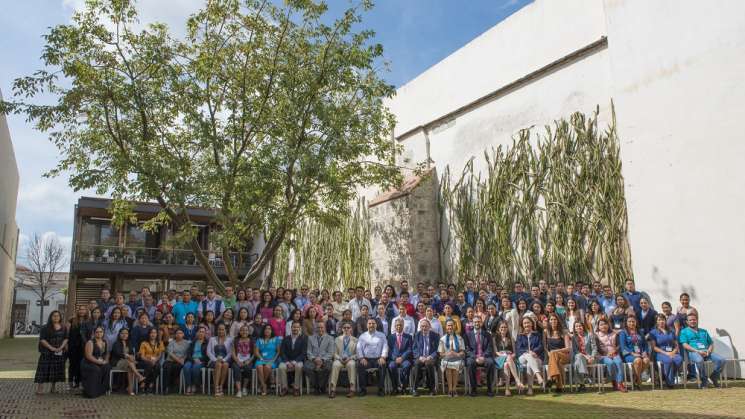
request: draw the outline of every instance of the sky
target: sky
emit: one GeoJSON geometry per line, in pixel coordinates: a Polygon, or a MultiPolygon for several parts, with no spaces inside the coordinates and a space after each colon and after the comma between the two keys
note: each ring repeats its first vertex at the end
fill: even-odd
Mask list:
{"type": "MultiPolygon", "coordinates": [[[[362,26],[376,31],[376,41],[384,45],[384,57],[390,64],[389,71],[382,76],[391,84],[400,87],[533,0],[376,0],[375,8],[366,14],[362,26]]],[[[80,196],[94,196],[92,191],[75,191],[67,185],[67,175],[49,179],[42,175],[55,166],[60,156],[46,134],[36,131],[21,117],[12,115],[7,118],[20,175],[20,185],[16,219],[21,232],[21,243],[19,247],[19,263],[23,262],[24,244],[32,234],[56,235],[64,246],[71,245],[74,206],[80,196]]],[[[2,0],[4,12],[0,14],[0,89],[6,99],[10,96],[13,80],[40,69],[42,64],[39,58],[44,44],[42,35],[55,25],[69,23],[72,13],[83,6],[85,0],[28,0],[20,1],[2,0]]],[[[145,23],[156,21],[164,22],[177,34],[182,33],[186,17],[204,4],[204,0],[138,0],[141,20],[145,23]]],[[[331,13],[337,13],[350,3],[346,0],[328,0],[331,13]]]]}

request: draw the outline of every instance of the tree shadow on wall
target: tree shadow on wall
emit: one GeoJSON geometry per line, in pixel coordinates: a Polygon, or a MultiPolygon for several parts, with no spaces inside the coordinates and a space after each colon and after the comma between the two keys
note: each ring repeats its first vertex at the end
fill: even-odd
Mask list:
{"type": "MultiPolygon", "coordinates": [[[[408,203],[408,197],[402,197],[378,205],[372,209],[375,213],[371,225],[371,235],[381,241],[385,249],[386,260],[384,264],[387,272],[379,272],[376,267],[373,272],[376,280],[389,280],[393,278],[410,278],[412,274],[411,269],[411,252],[410,245],[412,238],[412,233],[408,203]]],[[[376,258],[380,255],[373,254],[376,258]]]]}

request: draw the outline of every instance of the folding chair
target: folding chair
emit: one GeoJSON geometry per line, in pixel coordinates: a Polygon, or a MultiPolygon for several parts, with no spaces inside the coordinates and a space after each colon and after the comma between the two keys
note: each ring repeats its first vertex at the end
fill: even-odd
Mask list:
{"type": "MultiPolygon", "coordinates": [[[[112,368],[110,371],[109,376],[109,388],[106,395],[110,395],[112,391],[113,381],[114,374],[124,374],[125,376],[128,374],[128,370],[116,369],[112,368]]],[[[139,393],[138,392],[139,386],[137,384],[133,378],[132,383],[132,385],[134,389],[135,394],[139,393]]]]}

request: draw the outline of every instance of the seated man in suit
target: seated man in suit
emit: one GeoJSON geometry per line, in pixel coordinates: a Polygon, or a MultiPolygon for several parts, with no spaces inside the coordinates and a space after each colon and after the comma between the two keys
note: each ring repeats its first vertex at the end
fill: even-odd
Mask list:
{"type": "Polygon", "coordinates": [[[294,372],[293,391],[295,396],[299,396],[302,383],[302,379],[303,363],[306,359],[308,338],[301,333],[301,322],[293,322],[291,328],[291,334],[283,339],[281,346],[280,355],[282,360],[278,367],[279,382],[281,395],[286,395],[288,387],[287,380],[287,371],[294,372]]]}
{"type": "Polygon", "coordinates": [[[324,322],[317,323],[318,330],[316,334],[308,338],[307,353],[307,360],[303,366],[304,371],[309,380],[311,386],[314,390],[316,395],[325,393],[335,350],[334,348],[335,344],[333,338],[326,333],[326,326],[324,322]]]}
{"type": "Polygon", "coordinates": [[[334,398],[336,393],[336,385],[340,371],[346,368],[349,379],[349,391],[346,397],[353,398],[356,378],[357,339],[352,335],[353,329],[352,324],[344,324],[342,327],[342,335],[337,337],[335,341],[336,347],[332,369],[330,383],[330,387],[329,398],[334,398]]]}
{"type": "Polygon", "coordinates": [[[388,369],[394,388],[394,394],[397,392],[403,395],[407,386],[413,353],[413,336],[404,332],[404,320],[397,317],[394,321],[394,331],[388,338],[389,354],[388,369]]]}
{"type": "Polygon", "coordinates": [[[426,383],[430,391],[430,395],[435,395],[435,388],[434,381],[437,352],[440,336],[431,330],[431,324],[429,320],[424,317],[419,324],[421,331],[417,333],[414,339],[414,364],[413,368],[414,380],[414,385],[411,392],[414,397],[418,396],[417,389],[421,369],[425,369],[426,383]]]}
{"type": "Polygon", "coordinates": [[[376,330],[377,326],[376,320],[370,317],[367,321],[367,331],[363,333],[358,337],[357,346],[357,368],[358,378],[357,382],[359,386],[358,394],[365,397],[367,386],[367,368],[378,368],[378,396],[384,396],[385,375],[386,371],[386,360],[389,350],[386,338],[384,334],[376,330]]]}
{"type": "Polygon", "coordinates": [[[494,367],[495,369],[492,341],[490,334],[482,327],[482,320],[480,316],[476,316],[473,320],[473,330],[467,332],[465,337],[466,351],[466,364],[469,376],[470,386],[470,396],[476,396],[476,391],[478,384],[476,380],[476,371],[478,367],[484,367],[487,379],[487,396],[493,396],[493,385],[494,367]]]}

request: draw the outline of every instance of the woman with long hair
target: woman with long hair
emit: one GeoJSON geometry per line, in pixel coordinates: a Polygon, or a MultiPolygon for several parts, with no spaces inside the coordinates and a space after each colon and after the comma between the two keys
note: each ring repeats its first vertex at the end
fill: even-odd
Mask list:
{"type": "Polygon", "coordinates": [[[209,367],[213,369],[215,388],[215,394],[217,398],[223,396],[223,387],[229,373],[232,356],[231,345],[232,347],[232,339],[227,333],[225,325],[221,323],[216,327],[216,335],[210,338],[207,353],[210,360],[209,367]]]}
{"type": "Polygon", "coordinates": [[[568,331],[574,331],[574,323],[579,322],[584,322],[585,318],[584,311],[578,306],[577,301],[573,298],[568,298],[566,304],[565,326],[564,329],[568,331]]]}
{"type": "Polygon", "coordinates": [[[647,350],[647,343],[644,337],[638,329],[638,322],[635,316],[630,316],[626,318],[626,328],[620,332],[619,337],[621,352],[624,362],[632,364],[634,375],[634,379],[633,386],[640,389],[641,383],[641,374],[650,365],[650,359],[647,350]]]}
{"type": "Polygon", "coordinates": [[[104,337],[104,326],[97,326],[93,331],[93,337],[86,344],[84,350],[84,358],[81,363],[81,373],[83,388],[83,396],[87,398],[96,398],[106,393],[109,388],[109,376],[111,367],[108,360],[109,356],[107,343],[104,337]]]}
{"type": "Polygon", "coordinates": [[[597,326],[600,319],[607,318],[600,304],[597,300],[591,300],[588,304],[588,311],[585,316],[585,323],[584,327],[586,331],[593,333],[597,332],[597,326]]]}
{"type": "Polygon", "coordinates": [[[451,398],[457,396],[457,390],[456,390],[460,372],[463,370],[465,354],[465,343],[461,336],[456,331],[455,322],[451,317],[445,321],[445,334],[440,339],[438,351],[441,361],[440,367],[443,372],[448,386],[448,394],[451,398]]]}
{"type": "Polygon", "coordinates": [[[80,367],[84,354],[84,346],[88,339],[84,334],[85,333],[84,326],[89,320],[89,309],[85,306],[79,306],[75,315],[70,320],[68,328],[68,349],[67,356],[69,361],[68,366],[68,383],[71,389],[78,388],[80,383],[80,367]]]}
{"type": "Polygon", "coordinates": [[[548,352],[548,377],[555,386],[555,392],[560,394],[563,390],[564,378],[564,367],[571,361],[570,357],[571,339],[568,333],[565,332],[562,322],[556,314],[551,314],[548,319],[548,328],[544,331],[546,349],[548,352]]]}
{"type": "Polygon", "coordinates": [[[610,322],[613,330],[620,333],[620,331],[624,328],[626,324],[626,320],[628,316],[634,317],[635,313],[633,309],[629,304],[627,299],[621,294],[616,295],[616,307],[611,311],[610,318],[610,322]]]}
{"type": "MultiPolygon", "coordinates": [[[[239,335],[233,339],[232,352],[232,358],[233,360],[232,367],[236,396],[239,398],[248,394],[248,380],[251,376],[253,356],[253,343],[249,334],[248,326],[244,325],[239,330],[239,335]]],[[[281,310],[280,306],[276,308],[281,310]]]]}
{"type": "Polygon", "coordinates": [[[187,396],[195,393],[197,384],[202,370],[208,364],[209,358],[207,353],[208,343],[206,336],[206,330],[203,326],[199,326],[194,339],[192,340],[184,367],[185,392],[187,396]]]}
{"type": "Polygon", "coordinates": [[[207,339],[211,339],[215,334],[216,330],[215,315],[214,311],[208,309],[204,314],[200,326],[204,327],[206,333],[207,339]]]}
{"type": "Polygon", "coordinates": [[[571,342],[573,365],[574,369],[577,373],[579,385],[579,392],[584,391],[585,387],[585,380],[589,372],[588,365],[594,364],[598,356],[598,349],[597,340],[594,334],[587,331],[584,324],[577,321],[574,325],[574,332],[571,336],[571,342]]]}
{"type": "Polygon", "coordinates": [[[123,316],[122,310],[118,307],[114,307],[111,312],[108,320],[106,320],[104,330],[104,338],[106,339],[108,348],[112,348],[118,337],[119,331],[123,328],[128,328],[128,325],[126,321],[123,316]]]}
{"type": "Polygon", "coordinates": [[[249,336],[251,334],[252,329],[249,309],[245,307],[241,307],[240,309],[237,309],[237,315],[235,320],[233,321],[229,330],[229,334],[231,338],[236,338],[239,334],[240,328],[244,326],[249,326],[249,336]]]}
{"type": "Polygon", "coordinates": [[[273,310],[273,316],[269,319],[268,323],[272,328],[275,336],[284,337],[286,329],[286,321],[284,316],[284,312],[282,306],[276,305],[273,310]]]}
{"type": "Polygon", "coordinates": [[[617,336],[617,332],[611,329],[609,321],[604,318],[598,321],[598,330],[595,335],[598,341],[598,362],[602,363],[608,371],[608,376],[612,377],[613,388],[622,392],[627,392],[624,383],[623,362],[620,355],[617,336]]]}
{"type": "Polygon", "coordinates": [[[47,323],[40,330],[38,349],[40,353],[35,376],[34,381],[37,385],[36,394],[43,394],[44,383],[51,383],[50,392],[55,394],[56,390],[56,382],[65,382],[65,354],[67,350],[68,338],[68,333],[67,329],[63,323],[62,315],[59,311],[55,310],[49,314],[47,323]]]}
{"type": "Polygon", "coordinates": [[[264,319],[268,319],[272,317],[273,313],[274,303],[274,299],[272,295],[269,291],[263,291],[261,294],[261,300],[259,305],[256,310],[261,314],[264,319]]]}
{"type": "Polygon", "coordinates": [[[185,315],[184,325],[180,328],[184,333],[184,339],[191,341],[194,339],[198,330],[198,327],[194,313],[190,312],[185,315]]]}
{"type": "Polygon", "coordinates": [[[278,368],[278,361],[280,354],[280,350],[281,338],[275,337],[272,327],[267,324],[263,326],[261,337],[255,343],[254,348],[255,364],[262,396],[267,396],[267,391],[268,383],[272,374],[272,370],[278,368]]]}
{"type": "Polygon", "coordinates": [[[97,306],[90,310],[89,320],[81,325],[81,332],[83,339],[83,346],[89,340],[93,338],[93,333],[95,329],[99,326],[103,328],[105,325],[105,321],[102,310],[97,306]]]}
{"type": "Polygon", "coordinates": [[[164,344],[159,338],[159,333],[158,329],[152,328],[149,332],[146,340],[141,342],[138,354],[139,361],[137,366],[144,371],[144,375],[145,379],[140,384],[142,390],[146,393],[155,393],[155,385],[160,372],[160,361],[165,350],[164,344]]]}
{"type": "Polygon", "coordinates": [[[535,322],[529,317],[522,318],[522,331],[516,341],[516,346],[517,358],[521,365],[526,371],[528,380],[527,385],[528,389],[526,394],[533,395],[533,382],[536,378],[540,385],[544,385],[544,380],[542,375],[543,361],[545,350],[542,336],[536,330],[535,322]]]}
{"type": "Polygon", "coordinates": [[[656,316],[656,328],[650,331],[649,335],[652,351],[658,361],[662,363],[662,371],[660,371],[665,380],[665,386],[668,388],[673,388],[678,371],[682,364],[682,359],[676,334],[668,327],[667,318],[663,313],[656,316]]]}
{"type": "Polygon", "coordinates": [[[303,321],[303,332],[308,336],[313,336],[316,332],[318,327],[317,314],[317,310],[315,306],[311,306],[306,312],[303,321]]]}
{"type": "Polygon", "coordinates": [[[129,329],[124,328],[119,331],[118,338],[111,349],[110,360],[110,365],[118,370],[127,372],[127,391],[129,395],[135,395],[132,385],[135,378],[140,382],[144,381],[145,377],[137,370],[136,359],[130,343],[129,329]]]}
{"type": "Polygon", "coordinates": [[[520,376],[515,361],[515,344],[510,333],[508,325],[504,322],[499,322],[493,335],[493,346],[495,354],[495,364],[498,369],[502,369],[504,375],[505,385],[505,396],[511,396],[510,383],[510,377],[513,377],[517,387],[521,391],[524,387],[521,381],[520,376]]]}

